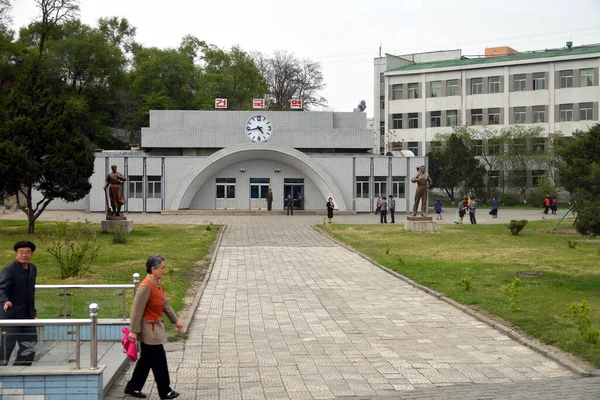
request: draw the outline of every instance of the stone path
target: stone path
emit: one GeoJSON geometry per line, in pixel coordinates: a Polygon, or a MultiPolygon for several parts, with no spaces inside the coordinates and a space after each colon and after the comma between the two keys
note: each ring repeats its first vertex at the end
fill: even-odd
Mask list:
{"type": "MultiPolygon", "coordinates": [[[[311,224],[320,222],[320,216],[285,217],[235,216],[154,216],[152,222],[204,222],[227,223],[215,265],[189,330],[189,338],[184,344],[175,345],[168,355],[173,387],[182,393],[181,399],[318,399],[322,398],[493,399],[585,399],[600,398],[600,378],[580,378],[563,367],[469,316],[375,267],[363,258],[339,246],[312,228],[311,224]]],[[[117,382],[107,399],[121,399],[130,371],[117,382]]],[[[143,390],[158,399],[151,376],[143,390]]],[[[342,216],[357,219],[365,216],[342,216]]]]}

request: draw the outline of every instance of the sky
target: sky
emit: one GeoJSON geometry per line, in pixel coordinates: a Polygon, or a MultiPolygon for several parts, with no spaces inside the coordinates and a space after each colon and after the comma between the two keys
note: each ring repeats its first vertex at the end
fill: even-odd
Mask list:
{"type": "MultiPolygon", "coordinates": [[[[366,101],[368,117],[373,116],[373,60],[380,53],[401,54],[462,48],[462,55],[483,55],[485,47],[509,46],[519,51],[564,47],[566,41],[571,40],[574,46],[600,43],[600,0],[400,0],[305,0],[301,1],[269,0],[223,0],[219,1],[177,0],[80,0],[80,18],[86,24],[95,26],[99,17],[125,17],[137,29],[136,40],[147,47],[177,48],[183,36],[189,34],[224,49],[237,45],[246,51],[258,51],[269,54],[280,49],[321,63],[326,87],[322,92],[332,111],[352,111],[362,99],[366,101]]],[[[40,16],[34,0],[13,0],[12,16],[15,30],[40,16]]]]}

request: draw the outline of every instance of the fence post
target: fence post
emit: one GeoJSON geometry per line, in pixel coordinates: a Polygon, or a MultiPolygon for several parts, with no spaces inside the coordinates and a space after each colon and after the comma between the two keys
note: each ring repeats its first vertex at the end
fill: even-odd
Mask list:
{"type": "Polygon", "coordinates": [[[80,336],[81,326],[77,324],[76,329],[76,369],[80,369],[81,350],[80,347],[81,343],[80,342],[80,336]]]}
{"type": "Polygon", "coordinates": [[[135,296],[139,285],[140,279],[140,274],[136,272],[136,273],[133,274],[134,293],[134,298],[135,296]]]}
{"type": "Polygon", "coordinates": [[[97,303],[93,303],[89,305],[90,316],[92,321],[90,328],[90,369],[94,370],[98,368],[97,363],[97,329],[98,311],[99,307],[97,303]]]}

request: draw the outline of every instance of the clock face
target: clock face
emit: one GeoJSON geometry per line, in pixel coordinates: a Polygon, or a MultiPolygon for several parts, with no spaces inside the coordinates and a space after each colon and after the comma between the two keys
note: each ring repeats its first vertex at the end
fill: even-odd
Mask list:
{"type": "Polygon", "coordinates": [[[248,138],[256,142],[266,142],[270,137],[273,132],[271,121],[266,117],[262,115],[254,115],[247,121],[246,128],[246,134],[248,138]]]}

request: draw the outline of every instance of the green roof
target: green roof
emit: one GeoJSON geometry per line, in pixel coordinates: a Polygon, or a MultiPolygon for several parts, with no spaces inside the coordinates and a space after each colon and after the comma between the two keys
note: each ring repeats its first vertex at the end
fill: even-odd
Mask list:
{"type": "Polygon", "coordinates": [[[527,60],[552,57],[585,55],[587,54],[600,53],[600,45],[594,45],[590,46],[584,46],[578,47],[540,51],[518,53],[505,56],[493,57],[482,57],[469,59],[465,58],[430,62],[417,63],[410,65],[386,71],[408,71],[426,69],[431,69],[453,67],[460,67],[479,64],[492,64],[506,62],[527,60]]]}

